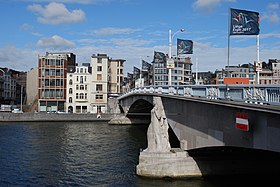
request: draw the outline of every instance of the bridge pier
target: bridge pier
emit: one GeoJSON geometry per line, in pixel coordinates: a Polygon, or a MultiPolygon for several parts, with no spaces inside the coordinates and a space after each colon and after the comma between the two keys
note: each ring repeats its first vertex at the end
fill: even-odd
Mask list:
{"type": "Polygon", "coordinates": [[[201,177],[202,174],[197,164],[193,158],[189,156],[187,152],[180,149],[171,149],[171,152],[153,152],[141,151],[139,158],[139,165],[137,165],[136,170],[137,175],[146,177],[159,178],[169,177],[174,178],[197,177],[201,177]]]}
{"type": "Polygon", "coordinates": [[[149,177],[161,178],[164,177],[178,178],[185,177],[202,176],[198,166],[193,158],[188,155],[187,152],[181,149],[172,149],[169,142],[168,128],[168,124],[165,112],[163,106],[162,102],[161,97],[153,97],[153,102],[154,106],[151,112],[151,122],[148,129],[147,134],[148,146],[145,150],[140,153],[139,160],[139,165],[137,165],[136,171],[137,175],[149,177]]]}

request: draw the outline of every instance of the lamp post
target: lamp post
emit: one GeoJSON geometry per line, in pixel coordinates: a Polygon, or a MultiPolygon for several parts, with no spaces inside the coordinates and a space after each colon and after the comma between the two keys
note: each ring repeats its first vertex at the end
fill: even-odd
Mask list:
{"type": "MultiPolygon", "coordinates": [[[[181,29],[177,31],[172,35],[172,31],[170,29],[169,32],[169,52],[168,54],[170,60],[172,57],[172,42],[173,38],[176,34],[180,32],[184,32],[186,30],[182,28],[181,29]]],[[[168,74],[168,83],[170,87],[172,84],[172,72],[171,74],[172,69],[170,68],[169,67],[168,74]]]]}

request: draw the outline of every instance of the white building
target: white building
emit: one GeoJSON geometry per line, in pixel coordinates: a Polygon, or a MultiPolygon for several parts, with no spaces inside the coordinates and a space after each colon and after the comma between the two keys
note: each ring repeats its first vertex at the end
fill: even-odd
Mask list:
{"type": "Polygon", "coordinates": [[[67,92],[66,107],[66,111],[76,113],[103,113],[112,112],[115,106],[114,98],[113,96],[117,95],[122,92],[121,86],[124,78],[123,69],[123,64],[125,60],[114,60],[110,59],[106,54],[98,54],[96,55],[92,55],[90,64],[84,64],[81,66],[77,66],[75,72],[67,74],[67,92]],[[109,98],[110,102],[107,102],[109,98]]]}
{"type": "Polygon", "coordinates": [[[109,57],[105,54],[99,54],[95,55],[92,55],[91,60],[92,74],[91,89],[91,93],[93,97],[92,104],[94,114],[95,113],[99,112],[103,113],[107,112],[107,103],[108,83],[108,79],[109,57]]]}
{"type": "Polygon", "coordinates": [[[93,109],[91,105],[92,101],[91,96],[91,84],[92,80],[91,67],[88,65],[83,64],[82,66],[78,66],[76,67],[76,71],[73,73],[68,73],[67,76],[67,90],[66,94],[67,99],[66,100],[66,110],[71,113],[86,113],[93,112],[93,109]]]}

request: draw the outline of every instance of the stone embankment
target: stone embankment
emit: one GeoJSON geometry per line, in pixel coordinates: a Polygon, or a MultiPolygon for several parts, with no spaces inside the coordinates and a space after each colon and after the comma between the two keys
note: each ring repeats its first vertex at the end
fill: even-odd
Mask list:
{"type": "Polygon", "coordinates": [[[54,121],[58,122],[77,121],[109,121],[116,115],[112,114],[101,114],[101,118],[97,118],[97,114],[82,114],[62,113],[6,113],[2,112],[1,114],[0,112],[0,123],[3,122],[43,122],[54,121]]]}

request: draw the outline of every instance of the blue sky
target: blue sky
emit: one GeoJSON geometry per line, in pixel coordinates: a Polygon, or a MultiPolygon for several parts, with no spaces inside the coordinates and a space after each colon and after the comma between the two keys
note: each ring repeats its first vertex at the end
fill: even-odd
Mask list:
{"type": "MultiPolygon", "coordinates": [[[[197,57],[199,71],[212,71],[223,68],[227,62],[228,9],[232,8],[250,10],[259,12],[261,17],[260,32],[260,60],[267,62],[269,58],[280,59],[280,0],[160,0],[43,0],[0,0],[0,21],[1,27],[0,32],[1,36],[0,43],[0,66],[27,71],[37,66],[37,56],[53,51],[68,51],[77,54],[77,63],[90,62],[91,54],[105,53],[114,58],[126,59],[125,72],[132,71],[133,66],[139,66],[140,56],[150,62],[154,51],[161,51],[168,54],[168,30],[175,32],[181,28],[185,28],[186,32],[175,34],[173,42],[173,54],[176,54],[176,38],[194,40],[194,54],[190,55],[194,63],[197,57]]],[[[231,36],[230,65],[236,65],[256,61],[256,36],[231,36]]]]}

